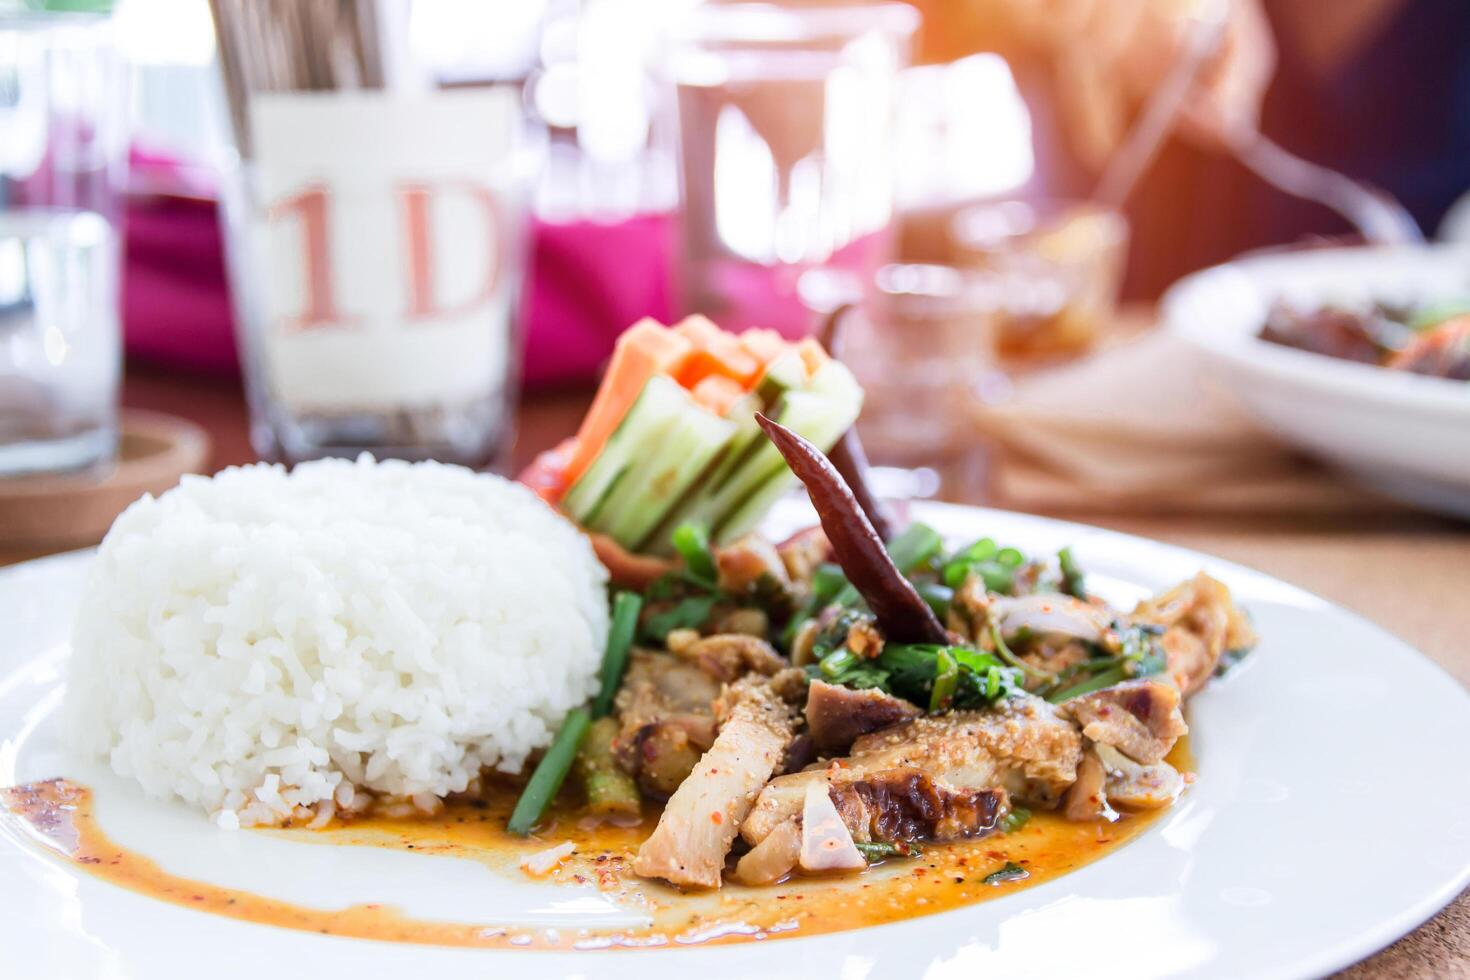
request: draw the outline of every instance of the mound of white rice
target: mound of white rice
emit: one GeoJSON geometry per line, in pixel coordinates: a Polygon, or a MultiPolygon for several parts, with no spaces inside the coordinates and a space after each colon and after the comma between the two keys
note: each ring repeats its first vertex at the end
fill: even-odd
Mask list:
{"type": "Polygon", "coordinates": [[[190,477],[157,499],[144,497],[120,516],[102,544],[76,626],[67,693],[67,726],[75,749],[102,758],[154,797],[174,796],[205,808],[223,826],[278,823],[361,809],[376,795],[411,799],[423,808],[474,785],[483,767],[519,772],[529,753],[548,744],[562,717],[594,692],[607,627],[606,574],[583,535],[519,484],[454,466],[374,461],[367,456],[284,468],[261,465],[228,469],[212,478],[190,477]]]}

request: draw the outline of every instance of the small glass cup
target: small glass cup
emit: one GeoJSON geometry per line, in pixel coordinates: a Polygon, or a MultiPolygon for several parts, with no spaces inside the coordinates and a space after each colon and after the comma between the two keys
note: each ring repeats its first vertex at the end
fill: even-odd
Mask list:
{"type": "Polygon", "coordinates": [[[112,43],[110,19],[99,14],[0,14],[0,476],[81,469],[111,460],[117,444],[117,398],[120,370],[118,191],[126,161],[126,71],[112,43]]]}
{"type": "Polygon", "coordinates": [[[860,282],[886,254],[893,206],[893,118],[898,74],[908,63],[911,37],[918,24],[917,10],[900,3],[795,6],[753,3],[702,4],[673,32],[662,68],[676,105],[680,150],[682,244],[674,274],[684,311],[705,314],[727,328],[768,327],[794,338],[810,331],[813,317],[800,296],[802,277],[810,270],[847,270],[860,282]]]}
{"type": "Polygon", "coordinates": [[[996,278],[1007,285],[1001,316],[995,326],[994,342],[997,355],[1013,372],[1078,356],[1096,345],[1105,329],[1114,319],[1127,256],[1128,230],[1127,220],[1115,210],[1084,201],[1051,200],[1035,203],[1010,199],[965,207],[955,216],[951,232],[958,265],[996,278]]]}

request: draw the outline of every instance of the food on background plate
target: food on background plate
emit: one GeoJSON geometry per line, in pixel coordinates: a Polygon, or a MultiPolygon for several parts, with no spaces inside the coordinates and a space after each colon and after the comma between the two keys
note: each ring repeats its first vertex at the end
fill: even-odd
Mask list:
{"type": "Polygon", "coordinates": [[[1396,370],[1459,381],[1470,381],[1470,301],[1457,301],[1412,308],[1384,304],[1358,305],[1328,305],[1306,312],[1284,303],[1274,305],[1259,336],[1269,342],[1327,356],[1396,370]]]}

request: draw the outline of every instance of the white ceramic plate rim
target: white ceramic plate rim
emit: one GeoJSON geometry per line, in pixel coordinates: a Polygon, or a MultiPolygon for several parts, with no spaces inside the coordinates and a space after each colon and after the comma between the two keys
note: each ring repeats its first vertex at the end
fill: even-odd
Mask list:
{"type": "Polygon", "coordinates": [[[1311,281],[1324,282],[1333,277],[1391,286],[1397,273],[1414,265],[1413,278],[1457,282],[1470,294],[1470,247],[1441,245],[1340,248],[1263,254],[1246,257],[1186,276],[1168,290],[1160,304],[1166,327],[1202,352],[1223,358],[1242,370],[1262,373],[1319,393],[1330,393],[1357,401],[1470,420],[1470,384],[1360,364],[1264,341],[1257,336],[1261,323],[1247,320],[1192,315],[1230,279],[1269,283],[1301,273],[1311,281]]]}
{"type": "MultiPolygon", "coordinates": [[[[1350,964],[1411,930],[1453,899],[1470,881],[1470,820],[1470,787],[1458,751],[1470,737],[1470,698],[1451,677],[1388,633],[1301,590],[1242,567],[1166,545],[1088,527],[998,511],[923,503],[913,514],[956,539],[989,532],[1038,551],[1071,543],[1104,592],[1182,577],[1201,567],[1227,581],[1270,627],[1293,630],[1309,625],[1322,637],[1317,649],[1293,636],[1268,634],[1256,656],[1191,706],[1201,781],[1166,817],[1123,850],[1061,879],[977,906],[871,929],[762,944],[673,951],[562,954],[451,949],[337,939],[237,922],[150,901],[38,856],[0,831],[0,918],[0,950],[28,976],[57,975],[58,944],[102,947],[110,975],[170,975],[200,965],[192,957],[229,947],[229,955],[209,964],[216,977],[253,977],[298,955],[304,965],[330,953],[336,966],[376,975],[403,970],[512,970],[517,976],[583,973],[648,977],[721,976],[1064,974],[1103,976],[1318,976],[1350,964]],[[1305,879],[1298,897],[1256,913],[1251,903],[1272,900],[1264,889],[1217,889],[1211,874],[1291,872],[1298,864],[1337,868],[1335,854],[1323,863],[1313,849],[1341,847],[1346,860],[1359,861],[1360,834],[1351,827],[1324,827],[1288,839],[1281,829],[1307,810],[1357,800],[1362,781],[1334,782],[1356,774],[1331,760],[1258,793],[1256,773],[1294,751],[1319,760],[1310,724],[1268,732],[1275,755],[1249,750],[1263,721],[1282,722],[1275,702],[1285,696],[1321,695],[1300,705],[1307,723],[1380,689],[1385,673],[1418,700],[1413,707],[1385,706],[1413,734],[1438,737],[1398,767],[1400,778],[1451,773],[1438,807],[1402,811],[1401,832],[1378,842],[1370,860],[1348,880],[1305,879]],[[37,934],[19,925],[39,907],[58,931],[39,949],[37,934]],[[85,921],[128,923],[125,934],[106,939],[87,933],[85,921]],[[1212,818],[1229,811],[1275,813],[1276,819],[1249,823],[1212,818]]],[[[9,753],[14,766],[16,711],[6,707],[6,690],[48,643],[53,661],[66,633],[53,624],[12,629],[0,620],[0,784],[9,753]]],[[[46,602],[57,585],[75,587],[88,556],[78,552],[0,572],[0,617],[46,602]]],[[[1361,761],[1399,760],[1355,727],[1332,737],[1361,761]]],[[[810,512],[785,506],[777,523],[793,528],[810,512]]],[[[1271,888],[1296,888],[1298,879],[1285,876],[1271,888]]]]}

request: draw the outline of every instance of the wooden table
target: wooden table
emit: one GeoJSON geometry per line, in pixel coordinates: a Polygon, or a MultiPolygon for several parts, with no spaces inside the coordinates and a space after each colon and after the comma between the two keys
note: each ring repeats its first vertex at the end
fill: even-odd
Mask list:
{"type": "MultiPolygon", "coordinates": [[[[1470,683],[1470,526],[1425,517],[1407,516],[1366,526],[1319,526],[1219,519],[1093,519],[1095,523],[1193,548],[1250,566],[1306,588],[1382,624],[1442,664],[1464,685],[1470,683]]],[[[181,378],[132,367],[124,386],[124,405],[179,415],[201,424],[213,439],[211,470],[252,461],[244,399],[237,384],[181,378]]],[[[1343,973],[1351,979],[1470,977],[1470,893],[1465,894],[1441,914],[1391,947],[1343,973]]],[[[522,401],[519,436],[508,469],[515,470],[574,430],[590,396],[585,390],[531,394],[522,401]]],[[[0,552],[0,565],[34,556],[0,552]]],[[[956,496],[980,502],[962,489],[956,496]]],[[[1344,854],[1344,861],[1363,859],[1361,855],[1344,854]]]]}

